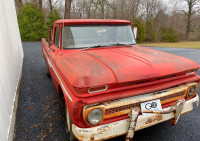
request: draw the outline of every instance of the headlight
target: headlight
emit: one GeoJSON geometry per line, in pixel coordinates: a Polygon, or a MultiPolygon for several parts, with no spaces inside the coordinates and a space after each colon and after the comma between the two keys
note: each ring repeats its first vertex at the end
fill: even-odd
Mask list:
{"type": "Polygon", "coordinates": [[[189,89],[188,93],[188,97],[189,95],[190,97],[194,95],[196,93],[196,89],[197,89],[196,85],[192,85],[189,89]]]}
{"type": "Polygon", "coordinates": [[[95,125],[101,122],[101,121],[103,117],[103,111],[100,109],[95,109],[91,111],[88,115],[88,122],[93,125],[95,125]]]}

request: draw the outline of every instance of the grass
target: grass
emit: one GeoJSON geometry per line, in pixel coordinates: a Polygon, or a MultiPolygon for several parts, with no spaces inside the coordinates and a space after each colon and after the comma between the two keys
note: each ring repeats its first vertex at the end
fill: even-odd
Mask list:
{"type": "Polygon", "coordinates": [[[187,48],[200,49],[200,41],[196,41],[192,42],[182,42],[168,43],[146,43],[138,44],[141,46],[156,47],[165,47],[180,48],[187,48]]]}

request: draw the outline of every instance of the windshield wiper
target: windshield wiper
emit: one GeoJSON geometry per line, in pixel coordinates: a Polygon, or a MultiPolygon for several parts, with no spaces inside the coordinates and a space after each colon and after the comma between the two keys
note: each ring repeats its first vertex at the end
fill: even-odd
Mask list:
{"type": "Polygon", "coordinates": [[[110,44],[110,46],[130,46],[135,44],[125,44],[117,43],[115,44],[110,44]]]}
{"type": "Polygon", "coordinates": [[[109,47],[109,45],[98,45],[94,46],[88,47],[82,49],[82,50],[86,50],[92,48],[96,48],[105,47],[109,47]]]}
{"type": "Polygon", "coordinates": [[[131,47],[131,45],[136,45],[134,44],[123,44],[117,43],[115,44],[103,45],[99,45],[88,47],[83,48],[82,50],[86,50],[92,48],[97,48],[106,47],[119,46],[126,46],[131,47]]]}

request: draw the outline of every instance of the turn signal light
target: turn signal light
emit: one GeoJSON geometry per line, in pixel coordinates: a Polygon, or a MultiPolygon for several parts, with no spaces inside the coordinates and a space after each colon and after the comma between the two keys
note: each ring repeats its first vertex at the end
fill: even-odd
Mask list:
{"type": "Polygon", "coordinates": [[[195,84],[188,87],[188,97],[193,97],[196,93],[198,87],[199,86],[195,84]]]}
{"type": "Polygon", "coordinates": [[[196,70],[191,70],[193,71],[189,71],[185,74],[188,75],[196,73],[196,70]]]}

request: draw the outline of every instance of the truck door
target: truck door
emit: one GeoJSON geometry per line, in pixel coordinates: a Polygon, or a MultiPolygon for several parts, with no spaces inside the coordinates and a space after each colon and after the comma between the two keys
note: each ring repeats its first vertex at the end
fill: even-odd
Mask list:
{"type": "Polygon", "coordinates": [[[53,64],[54,63],[55,63],[56,56],[59,54],[60,50],[60,45],[59,30],[59,26],[55,26],[54,29],[55,27],[54,32],[54,36],[53,43],[48,50],[48,53],[53,64]]]}
{"type": "Polygon", "coordinates": [[[49,58],[53,67],[54,68],[51,68],[49,69],[52,77],[52,79],[57,89],[58,83],[58,79],[56,73],[57,68],[55,64],[56,64],[56,56],[59,55],[61,50],[60,49],[60,45],[59,30],[59,26],[55,26],[54,29],[53,43],[52,44],[48,49],[49,58]]]}

